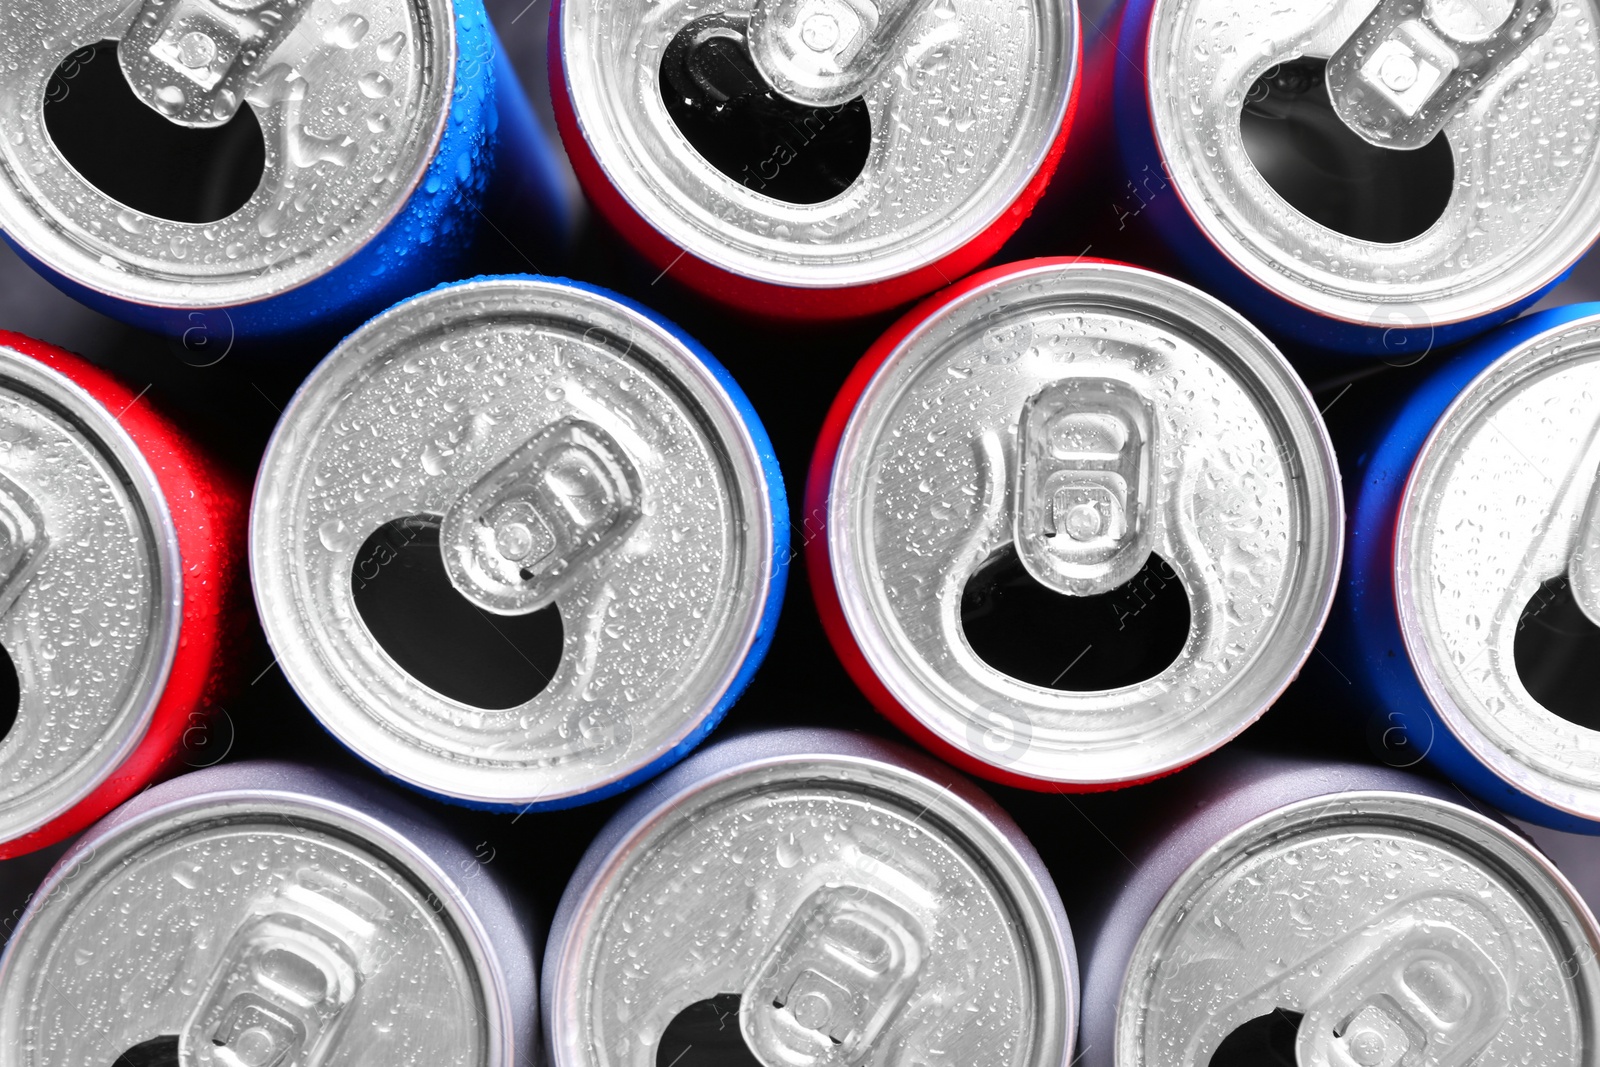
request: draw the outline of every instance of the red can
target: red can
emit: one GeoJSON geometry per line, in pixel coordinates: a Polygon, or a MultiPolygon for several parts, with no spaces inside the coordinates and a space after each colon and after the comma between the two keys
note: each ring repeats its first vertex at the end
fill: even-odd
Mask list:
{"type": "Polygon", "coordinates": [[[1059,163],[1077,100],[1082,37],[1075,0],[951,4],[934,0],[746,0],[710,15],[695,5],[616,4],[599,0],[556,0],[551,15],[550,65],[558,124],[580,183],[601,214],[657,268],[720,303],[761,317],[808,321],[853,319],[901,305],[959,278],[991,257],[1030,214],[1059,163]]]}
{"type": "Polygon", "coordinates": [[[187,743],[201,731],[232,673],[225,661],[244,617],[244,486],[214,463],[141,394],[78,356],[16,334],[0,332],[0,642],[15,680],[15,713],[0,743],[0,860],[27,853],[75,834],[179,764],[187,743]]]}
{"type": "Polygon", "coordinates": [[[1299,671],[1325,621],[1339,572],[1343,515],[1337,466],[1322,420],[1300,380],[1269,341],[1238,314],[1196,289],[1149,271],[1100,260],[1036,260],[981,272],[913,310],[869,351],[845,385],[826,422],[810,471],[805,527],[808,570],[822,620],[845,666],[875,706],[934,753],[974,773],[1008,784],[1060,792],[1117,788],[1172,772],[1227,743],[1264,712],[1299,671]]]}

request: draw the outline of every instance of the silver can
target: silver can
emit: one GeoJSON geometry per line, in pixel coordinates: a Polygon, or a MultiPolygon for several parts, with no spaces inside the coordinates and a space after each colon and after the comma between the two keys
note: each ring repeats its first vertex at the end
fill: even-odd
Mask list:
{"type": "Polygon", "coordinates": [[[1085,1067],[1204,1067],[1227,1064],[1279,1063],[1321,1067],[1528,1063],[1581,1067],[1600,1062],[1600,927],[1572,886],[1533,846],[1502,822],[1462,805],[1462,795],[1446,786],[1384,768],[1257,759],[1203,771],[1183,817],[1139,858],[1138,872],[1115,892],[1104,915],[1085,932],[1085,1007],[1081,1040],[1085,1067]]]}
{"type": "Polygon", "coordinates": [[[787,521],[781,478],[764,432],[736,384],[703,350],[655,317],[596,289],[545,278],[489,278],[438,289],[398,306],[354,333],[313,372],[283,415],[262,463],[252,513],[251,572],[265,630],[291,683],[332,734],[385,772],[433,794],[475,805],[517,809],[572,804],[618,791],[676,761],[709,732],[747,684],[770,642],[785,582],[787,521]],[[424,587],[373,607],[363,597],[413,567],[424,587]],[[495,689],[497,665],[472,659],[484,646],[529,685],[495,689]]]}
{"type": "Polygon", "coordinates": [[[1300,670],[1326,618],[1340,568],[1342,505],[1336,460],[1318,411],[1279,351],[1238,314],[1189,286],[1141,269],[1104,262],[1036,261],[988,271],[957,286],[943,303],[885,335],[840,396],[814,463],[808,508],[827,530],[808,543],[814,586],[836,649],[876,706],[933,750],[978,774],[1030,788],[1102,789],[1129,784],[1179,768],[1223,745],[1262,714],[1300,670]]]}
{"type": "Polygon", "coordinates": [[[1070,932],[1055,889],[1032,847],[995,804],[942,766],[882,742],[834,731],[792,730],[748,735],[710,748],[644,791],[611,821],[585,855],[558,908],[544,962],[546,1033],[554,1067],[665,1067],[690,1044],[725,1047],[732,1062],[809,1065],[1063,1067],[1070,1062],[1076,1023],[1076,968],[1070,932]]]}
{"type": "Polygon", "coordinates": [[[282,764],[244,763],[199,771],[143,793],[79,839],[36,894],[0,962],[0,1065],[109,1065],[125,1054],[131,1063],[187,1063],[200,1067],[319,1067],[363,1063],[444,1067],[521,1067],[535,1061],[537,1004],[534,946],[525,918],[475,854],[418,813],[382,793],[319,771],[282,764]]]}

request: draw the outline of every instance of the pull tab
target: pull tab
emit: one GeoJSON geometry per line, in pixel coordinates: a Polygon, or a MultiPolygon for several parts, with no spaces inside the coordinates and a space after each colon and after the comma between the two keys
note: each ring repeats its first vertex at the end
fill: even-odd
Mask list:
{"type": "Polygon", "coordinates": [[[1327,63],[1327,85],[1335,112],[1354,131],[1372,144],[1399,149],[1420,149],[1434,138],[1469,95],[1518,57],[1552,23],[1555,12],[1552,0],[1384,0],[1327,63]]]}
{"type": "Polygon", "coordinates": [[[6,476],[0,474],[0,615],[8,610],[25,587],[48,549],[49,541],[42,512],[30,494],[6,476]]]}
{"type": "Polygon", "coordinates": [[[253,74],[298,22],[311,0],[144,0],[119,49],[120,65],[131,87],[147,104],[177,124],[194,127],[219,127],[232,119],[243,102],[253,74]]]}
{"type": "Polygon", "coordinates": [[[286,887],[231,940],[210,980],[208,995],[190,1018],[180,1038],[182,1062],[203,1067],[319,1067],[334,1049],[347,1009],[357,995],[370,963],[367,958],[383,908],[375,900],[358,898],[348,889],[303,880],[286,887]]]}
{"type": "Polygon", "coordinates": [[[1151,491],[1156,422],[1151,404],[1131,385],[1112,379],[1085,377],[1065,379],[1044,389],[1025,404],[1018,429],[1018,460],[1013,493],[1013,534],[1017,555],[1030,575],[1047,587],[1065,595],[1084,596],[1102,594],[1125,584],[1146,564],[1152,549],[1151,491]]]}
{"type": "Polygon", "coordinates": [[[812,894],[800,908],[741,999],[741,1028],[747,1042],[763,1063],[781,1063],[802,1067],[854,1064],[868,1057],[876,1039],[909,998],[923,960],[925,937],[920,923],[902,908],[877,892],[855,886],[829,885],[812,894]]]}
{"type": "Polygon", "coordinates": [[[1307,1009],[1297,1034],[1297,1063],[1309,1067],[1454,1067],[1475,1058],[1503,1024],[1509,1011],[1509,987],[1498,966],[1462,931],[1449,923],[1409,919],[1389,927],[1369,947],[1368,953],[1307,1009]]]}
{"type": "Polygon", "coordinates": [[[912,17],[925,7],[930,0],[757,0],[750,19],[749,42],[755,67],[776,92],[798,103],[819,108],[840,105],[858,96],[891,57],[893,46],[912,17]]]}
{"type": "Polygon", "coordinates": [[[565,419],[539,434],[484,476],[444,516],[439,537],[446,570],[457,590],[485,610],[504,615],[526,614],[549,605],[587,563],[626,537],[641,516],[642,486],[638,471],[616,440],[598,425],[578,419],[565,419]]]}
{"type": "Polygon", "coordinates": [[[1568,569],[1569,583],[1573,598],[1590,622],[1600,627],[1600,476],[1597,476],[1578,530],[1568,569]]]}

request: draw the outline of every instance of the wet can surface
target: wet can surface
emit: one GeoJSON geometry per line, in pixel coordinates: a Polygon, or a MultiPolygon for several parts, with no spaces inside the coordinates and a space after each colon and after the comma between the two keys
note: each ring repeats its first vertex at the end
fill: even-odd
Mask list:
{"type": "Polygon", "coordinates": [[[552,87],[566,150],[592,203],[658,268],[720,302],[760,316],[810,320],[842,320],[893,308],[957,279],[994,254],[1034,207],[1059,159],[1075,105],[1081,42],[1072,0],[1032,0],[1012,5],[962,0],[722,0],[667,3],[559,0],[551,21],[552,87]]]}
{"type": "Polygon", "coordinates": [[[606,826],[582,861],[558,908],[545,957],[543,994],[551,1067],[665,1067],[693,1045],[693,1062],[833,1065],[1065,1065],[1071,1062],[1077,1003],[1076,967],[1070,932],[1054,887],[1029,843],[996,805],[946,768],[884,742],[835,731],[791,730],[750,734],[709,748],[643,791],[606,826]]]}
{"type": "Polygon", "coordinates": [[[518,176],[529,216],[562,214],[552,145],[521,143],[537,136],[521,91],[479,0],[272,0],[243,4],[222,0],[126,3],[22,0],[0,11],[0,39],[8,61],[0,84],[12,104],[0,118],[0,230],[26,259],[70,295],[108,315],[157,332],[231,338],[348,327],[406,295],[460,274],[498,154],[539,173],[518,176]]]}
{"type": "Polygon", "coordinates": [[[205,725],[235,674],[230,656],[248,596],[244,586],[244,489],[153,408],[149,399],[79,357],[18,335],[0,333],[0,642],[15,703],[0,751],[0,859],[45,847],[82,829],[180,763],[186,740],[205,725]]]}
{"type": "Polygon", "coordinates": [[[536,1062],[537,1004],[534,936],[516,902],[467,848],[425,817],[371,786],[288,764],[248,762],[207,769],[155,787],[95,827],[69,851],[36,895],[0,962],[0,1062],[8,1067],[71,1063],[177,1063],[222,1067],[273,1064],[319,1067],[378,1062],[411,1067],[509,1067],[536,1062]]]}
{"type": "Polygon", "coordinates": [[[1113,114],[1133,213],[1184,262],[1197,280],[1272,332],[1323,348],[1398,358],[1462,340],[1515,316],[1559,280],[1600,234],[1600,73],[1592,58],[1600,42],[1600,10],[1591,2],[1422,3],[1412,0],[1261,7],[1236,0],[1127,0],[1092,64],[1114,67],[1113,114]]]}
{"type": "Polygon", "coordinates": [[[1085,1002],[1081,1039],[1084,1067],[1221,1067],[1278,1063],[1322,1067],[1396,1067],[1401,1064],[1533,1063],[1580,1067],[1600,1061],[1600,928],[1572,886],[1530,843],[1506,825],[1465,806],[1454,788],[1387,768],[1223,757],[1224,767],[1205,767],[1192,810],[1138,855],[1138,871],[1112,894],[1102,914],[1082,930],[1085,1002]]]}
{"type": "Polygon", "coordinates": [[[1413,763],[1426,758],[1460,785],[1518,817],[1568,831],[1600,833],[1600,722],[1595,703],[1600,623],[1600,304],[1583,304],[1533,314],[1492,334],[1439,369],[1377,427],[1351,480],[1350,564],[1327,655],[1359,687],[1390,757],[1413,763]]]}
{"type": "Polygon", "coordinates": [[[1272,345],[1237,314],[1196,290],[1148,271],[1107,262],[1042,260],[985,271],[913,311],[866,355],[836,400],[812,462],[805,520],[812,587],[830,639],[856,682],[879,709],[932,750],[977,774],[1029,788],[1092,790],[1131,784],[1177,769],[1222,745],[1262,714],[1299,670],[1323,624],[1339,572],[1342,512],[1336,463],[1324,427],[1304,388],[1272,345]]]}
{"type": "Polygon", "coordinates": [[[262,462],[252,516],[252,567],[258,608],[286,675],[321,722],[357,754],[413,786],[463,803],[506,808],[565,806],[617,792],[679,759],[711,730],[749,682],[771,639],[787,573],[787,509],[781,478],[764,430],[737,385],[708,354],[664,321],[603,291],[560,280],[505,276],[446,286],[397,306],[353,334],[312,374],[286,411],[262,462]]]}

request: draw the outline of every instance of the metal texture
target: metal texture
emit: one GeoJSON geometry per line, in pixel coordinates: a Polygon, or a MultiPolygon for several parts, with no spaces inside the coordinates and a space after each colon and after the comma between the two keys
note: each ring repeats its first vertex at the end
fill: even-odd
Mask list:
{"type": "Polygon", "coordinates": [[[615,791],[675,760],[709,731],[743,688],[764,652],[785,580],[786,505],[770,446],[737,386],[697,346],[635,306],[577,284],[536,278],[488,278],[442,288],[399,305],[351,336],[312,374],[288,408],[264,459],[252,516],[252,572],[264,626],[289,679],[329,731],[388,773],[443,797],[492,806],[556,805],[615,791]],[[442,516],[440,551],[454,589],[485,612],[522,615],[554,601],[562,614],[564,641],[559,667],[544,689],[522,705],[499,711],[473,707],[433,691],[405,672],[378,644],[354,607],[351,573],[364,540],[386,523],[414,516],[442,516]]]}
{"type": "Polygon", "coordinates": [[[1089,787],[1125,784],[1180,767],[1223,744],[1260,715],[1298,672],[1326,617],[1339,570],[1342,509],[1333,449],[1307,393],[1274,347],[1236,314],[1190,287],[1139,269],[1109,263],[1042,261],[990,272],[973,280],[892,344],[854,405],[827,477],[827,559],[849,632],[877,679],[914,720],[952,750],[1027,780],[1089,787]],[[1068,692],[1019,681],[978,658],[963,634],[962,596],[973,575],[1008,545],[1046,588],[1077,597],[1114,591],[1157,552],[1175,572],[1191,602],[1191,633],[1176,661],[1146,682],[1106,691],[1068,692]]]}
{"type": "Polygon", "coordinates": [[[553,1067],[652,1067],[668,1024],[684,1009],[719,995],[739,993],[738,1029],[754,1064],[891,1066],[900,1064],[1059,1067],[1069,1064],[1076,1025],[1076,973],[1070,933],[1056,893],[1031,847],[995,804],[938,765],[881,742],[833,731],[797,730],[753,734],[714,746],[651,786],[613,819],[587,853],[558,910],[545,960],[545,1004],[553,1067]]]}

